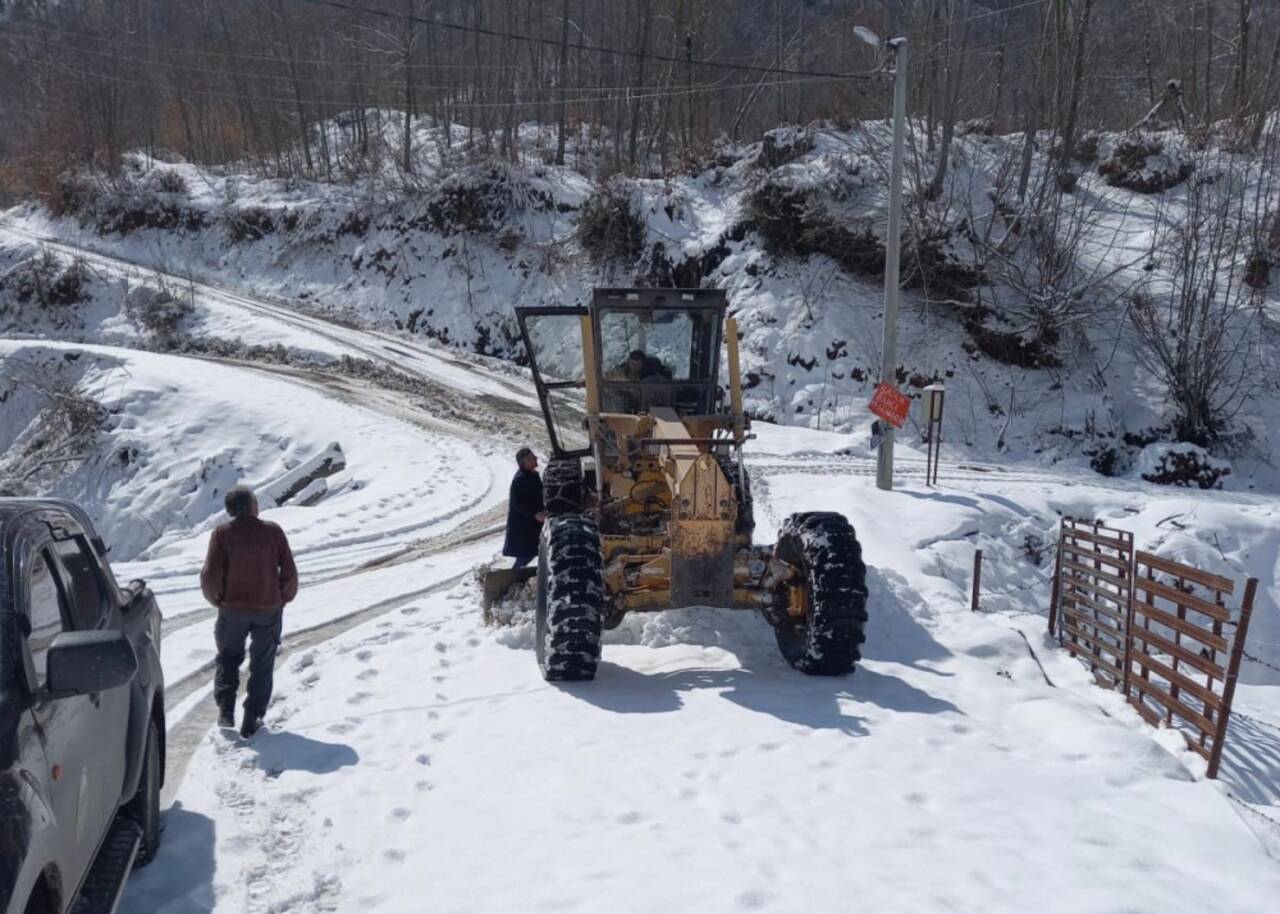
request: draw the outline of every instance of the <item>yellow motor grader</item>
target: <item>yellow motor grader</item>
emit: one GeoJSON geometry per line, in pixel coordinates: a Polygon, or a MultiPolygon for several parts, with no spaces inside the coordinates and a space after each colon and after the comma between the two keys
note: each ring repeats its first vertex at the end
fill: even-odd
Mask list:
{"type": "MultiPolygon", "coordinates": [[[[743,412],[736,322],[728,317],[725,294],[720,290],[597,289],[589,308],[523,307],[516,310],[554,453],[543,472],[545,511],[536,572],[536,656],[546,680],[592,680],[600,657],[602,630],[616,626],[626,614],[695,606],[755,610],[773,625],[781,653],[797,670],[816,675],[842,675],[854,670],[866,620],[865,566],[854,530],[842,515],[828,512],[796,513],[783,522],[776,547],[754,544],[751,488],[742,453],[750,422],[743,412]],[[727,349],[728,401],[720,384],[721,344],[727,349]]],[[[492,600],[521,573],[494,571],[486,582],[486,601],[492,600]]]]}

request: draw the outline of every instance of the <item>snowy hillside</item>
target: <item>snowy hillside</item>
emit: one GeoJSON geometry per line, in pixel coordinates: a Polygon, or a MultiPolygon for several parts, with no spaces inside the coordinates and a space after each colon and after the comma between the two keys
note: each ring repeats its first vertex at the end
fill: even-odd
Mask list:
{"type": "MultiPolygon", "coordinates": [[[[1071,256],[1058,260],[1029,212],[1002,212],[1019,138],[964,136],[939,199],[912,194],[913,250],[906,262],[900,381],[909,393],[937,379],[949,388],[940,486],[926,487],[917,426],[902,434],[894,492],[876,489],[866,402],[879,369],[883,128],[782,130],[751,146],[721,149],[694,174],[671,180],[592,178],[594,162],[561,169],[534,162],[535,130],[522,163],[468,163],[422,121],[427,173],[409,192],[385,176],[348,186],[273,181],[170,162],[143,163],[109,183],[69,183],[61,215],[30,205],[0,216],[0,480],[10,491],[75,497],[102,527],[118,577],[148,579],[163,610],[167,728],[166,830],[156,863],[131,876],[121,910],[134,914],[356,911],[803,911],[856,906],[885,911],[1248,912],[1271,910],[1280,884],[1280,483],[1273,466],[1280,406],[1264,385],[1245,385],[1206,453],[1184,442],[1211,488],[1160,486],[1140,478],[1169,472],[1178,407],[1137,339],[1143,314],[1187,291],[1175,244],[1213,193],[1271,212],[1275,194],[1258,160],[1159,134],[1160,152],[1117,152],[1122,139],[1101,137],[1058,214],[1054,238],[1075,237],[1071,256]],[[851,677],[805,678],[782,659],[769,626],[754,613],[691,609],[631,617],[607,634],[597,681],[552,685],[539,676],[527,591],[486,624],[476,572],[498,558],[513,452],[528,443],[546,457],[545,429],[513,329],[512,305],[581,303],[597,283],[721,286],[741,322],[749,407],[760,420],[748,448],[759,543],[772,543],[788,514],[815,509],[843,511],[857,530],[869,571],[865,658],[851,677]],[[1152,728],[1046,635],[1053,541],[1062,516],[1098,518],[1132,533],[1141,547],[1261,586],[1219,779],[1176,731],[1152,728]],[[211,692],[214,613],[200,595],[198,573],[227,485],[244,481],[293,540],[302,588],[288,609],[268,728],[246,742],[216,729],[211,692]],[[968,608],[975,548],[985,554],[978,613],[968,608]],[[1173,183],[1159,194],[1111,184],[1122,159],[1124,184],[1173,183]]],[[[1222,295],[1231,362],[1274,379],[1277,294],[1265,269],[1215,248],[1235,280],[1222,295]]],[[[927,176],[933,159],[916,149],[911,172],[927,176]]]]}
{"type": "MultiPolygon", "coordinates": [[[[65,178],[57,218],[41,207],[10,210],[4,222],[32,239],[60,239],[186,278],[202,279],[362,326],[403,332],[503,360],[523,358],[511,310],[514,305],[583,303],[595,285],[701,285],[725,288],[740,322],[748,407],[759,417],[804,427],[857,432],[865,441],[866,401],[879,375],[887,131],[882,124],[779,129],[749,147],[723,147],[687,177],[594,180],[595,162],[570,155],[566,168],[540,163],[542,132],[524,127],[521,163],[470,159],[461,127],[447,149],[429,118],[418,121],[419,174],[408,187],[389,174],[338,187],[136,158],[123,175],[104,181],[85,176],[65,178]]],[[[932,381],[949,385],[949,443],[957,454],[1030,458],[1123,475],[1138,472],[1142,447],[1179,438],[1179,407],[1135,328],[1143,313],[1197,292],[1179,272],[1180,225],[1209,217],[1220,201],[1242,201],[1231,225],[1251,238],[1268,226],[1280,200],[1267,153],[1239,155],[1215,139],[1194,146],[1178,133],[1086,137],[1074,167],[1075,190],[1033,210],[1018,201],[1015,189],[1020,135],[958,137],[943,192],[934,200],[925,188],[937,157],[912,143],[899,380],[911,394],[932,381]]],[[[1260,379],[1276,376],[1276,294],[1266,265],[1280,261],[1276,232],[1259,247],[1209,251],[1225,277],[1207,295],[1223,300],[1230,338],[1220,342],[1229,375],[1209,395],[1222,421],[1212,430],[1214,456],[1235,464],[1223,484],[1237,489],[1274,486],[1275,402],[1260,379]]],[[[183,333],[243,337],[237,327],[204,321],[182,326],[183,333]]],[[[1039,152],[1031,170],[1032,191],[1052,178],[1039,152]]],[[[387,149],[397,148],[394,121],[385,120],[387,149]]],[[[0,253],[13,262],[12,239],[0,253]]]]}

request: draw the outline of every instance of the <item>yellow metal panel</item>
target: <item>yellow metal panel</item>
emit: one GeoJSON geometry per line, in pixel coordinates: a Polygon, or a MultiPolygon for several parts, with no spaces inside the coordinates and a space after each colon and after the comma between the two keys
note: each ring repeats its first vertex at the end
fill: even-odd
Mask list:
{"type": "Polygon", "coordinates": [[[586,393],[586,407],[588,415],[597,415],[600,411],[600,393],[597,377],[597,363],[591,317],[587,315],[581,318],[582,346],[586,393]]]}

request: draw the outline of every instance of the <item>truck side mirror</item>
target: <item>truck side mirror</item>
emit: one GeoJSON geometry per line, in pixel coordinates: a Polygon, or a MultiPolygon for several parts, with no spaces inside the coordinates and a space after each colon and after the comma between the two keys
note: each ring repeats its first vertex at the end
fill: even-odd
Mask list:
{"type": "Polygon", "coordinates": [[[46,654],[46,681],[44,698],[57,699],[108,691],[130,683],[138,670],[138,664],[132,643],[122,631],[93,631],[64,633],[55,637],[46,654]]]}

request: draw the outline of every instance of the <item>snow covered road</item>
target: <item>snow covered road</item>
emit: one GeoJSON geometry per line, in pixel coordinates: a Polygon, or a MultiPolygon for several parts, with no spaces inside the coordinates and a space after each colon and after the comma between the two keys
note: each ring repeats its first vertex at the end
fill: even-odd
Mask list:
{"type": "MultiPolygon", "coordinates": [[[[1015,466],[945,466],[940,490],[922,488],[920,457],[903,447],[899,490],[875,490],[869,453],[849,437],[761,426],[752,447],[759,541],[770,542],[787,513],[814,508],[846,511],[859,532],[871,572],[866,660],[850,679],[806,679],[780,660],[769,628],[753,614],[688,610],[630,619],[609,635],[597,682],[552,687],[538,676],[527,615],[507,627],[485,628],[471,569],[495,554],[513,430],[538,434],[530,393],[503,372],[396,337],[352,329],[212,284],[196,284],[204,331],[382,361],[435,387],[426,398],[296,368],[209,361],[74,344],[6,342],[4,351],[84,352],[97,360],[82,382],[125,417],[113,430],[151,448],[155,478],[141,507],[204,471],[182,461],[210,453],[211,429],[236,452],[227,474],[262,482],[337,440],[349,462],[321,503],[268,512],[294,535],[305,586],[286,614],[286,644],[267,730],[247,744],[214,731],[207,693],[211,620],[193,581],[215,513],[172,507],[161,537],[119,569],[154,581],[169,621],[163,650],[171,697],[167,832],[157,862],[130,879],[124,912],[210,912],[611,910],[621,912],[876,908],[888,911],[1252,912],[1270,909],[1280,888],[1280,716],[1275,687],[1255,678],[1240,694],[1247,711],[1216,784],[1175,734],[1152,731],[1044,636],[1049,577],[1042,550],[1062,513],[1112,519],[1152,547],[1260,577],[1264,591],[1256,633],[1265,643],[1278,637],[1277,500],[1254,494],[1180,492],[1015,466]],[[968,612],[968,568],[975,546],[987,551],[982,614],[968,612]]],[[[102,270],[126,271],[119,256],[89,254],[102,270]]]]}
{"type": "MultiPolygon", "coordinates": [[[[865,662],[851,679],[809,679],[780,660],[767,625],[749,613],[681,611],[628,621],[609,637],[597,681],[556,687],[542,682],[532,656],[530,623],[485,630],[473,582],[421,598],[287,661],[265,733],[248,745],[211,732],[200,744],[181,790],[158,866],[134,876],[127,899],[128,911],[346,910],[472,912],[539,910],[803,911],[839,903],[890,911],[1262,911],[1280,888],[1280,871],[1219,786],[1197,778],[1176,738],[1162,740],[1031,628],[1034,657],[1006,614],[970,615],[960,588],[941,574],[950,540],[910,549],[929,529],[992,531],[1019,516],[977,489],[883,494],[856,477],[823,494],[851,514],[868,547],[872,616],[865,662]],[[930,513],[889,508],[940,495],[930,513]]],[[[763,515],[776,518],[806,494],[791,474],[771,482],[763,515]]],[[[1008,496],[1029,517],[1045,507],[1036,497],[1008,496]]]]}

